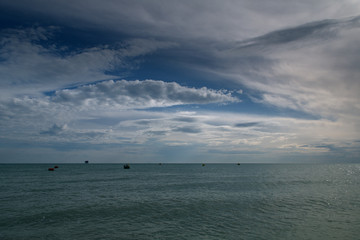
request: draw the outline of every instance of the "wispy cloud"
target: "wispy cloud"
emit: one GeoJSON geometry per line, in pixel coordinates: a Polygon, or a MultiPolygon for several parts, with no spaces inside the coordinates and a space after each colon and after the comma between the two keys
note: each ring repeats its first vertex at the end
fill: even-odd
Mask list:
{"type": "Polygon", "coordinates": [[[343,19],[330,19],[312,22],[290,28],[286,28],[281,30],[274,31],[257,37],[245,40],[246,41],[239,42],[237,47],[240,49],[245,48],[252,48],[257,49],[262,47],[266,48],[278,45],[284,48],[284,44],[295,43],[290,47],[296,47],[298,42],[298,47],[302,47],[305,41],[313,40],[316,41],[322,41],[336,36],[339,31],[359,27],[360,17],[356,16],[358,17],[354,17],[343,19]]]}
{"type": "Polygon", "coordinates": [[[291,1],[275,0],[261,2],[248,0],[170,1],[155,0],[149,1],[116,0],[62,1],[15,1],[2,0],[0,4],[1,19],[6,19],[0,32],[0,156],[14,156],[12,148],[25,150],[21,146],[32,146],[51,156],[55,151],[68,149],[81,156],[113,159],[120,155],[130,159],[163,159],[176,155],[176,160],[186,161],[192,157],[222,161],[235,161],[236,157],[254,160],[265,153],[272,160],[291,155],[341,157],[358,158],[360,122],[360,73],[359,66],[360,6],[357,1],[347,0],[291,1]]]}
{"type": "Polygon", "coordinates": [[[0,73],[2,77],[0,84],[3,88],[7,88],[3,95],[9,95],[14,91],[19,94],[24,90],[24,94],[35,94],[41,91],[49,91],[59,88],[76,84],[93,82],[105,79],[110,79],[120,77],[110,73],[116,71],[125,74],[130,68],[135,68],[138,63],[134,58],[148,54],[160,48],[166,48],[174,44],[167,42],[143,39],[130,39],[113,43],[111,46],[102,44],[98,44],[91,47],[80,48],[73,50],[55,40],[57,35],[62,35],[62,29],[55,27],[34,27],[32,28],[6,29],[0,32],[2,37],[0,44],[0,73]],[[132,59],[131,64],[128,59],[132,59]],[[20,85],[22,88],[15,87],[20,85]]]}
{"type": "Polygon", "coordinates": [[[208,59],[218,59],[211,62],[211,69],[206,67],[208,63],[198,66],[200,69],[229,79],[244,86],[251,91],[250,95],[253,101],[286,109],[291,109],[305,112],[331,119],[338,118],[346,115],[351,116],[358,116],[360,111],[358,93],[360,89],[359,81],[360,75],[359,68],[355,66],[360,57],[356,50],[359,41],[360,17],[353,17],[344,19],[319,21],[277,31],[236,43],[231,47],[224,47],[210,53],[214,55],[208,59]]]}
{"type": "Polygon", "coordinates": [[[356,15],[360,12],[360,7],[356,1],[346,0],[340,2],[335,0],[303,1],[292,1],[275,0],[258,3],[250,0],[225,0],[220,2],[215,0],[208,0],[205,4],[203,0],[183,1],[163,1],[159,0],[145,1],[119,0],[121,1],[108,0],[104,1],[92,0],[85,3],[80,0],[75,0],[70,3],[58,0],[49,2],[40,0],[34,1],[30,5],[25,1],[2,0],[0,5],[4,9],[17,9],[21,12],[25,11],[32,15],[35,20],[38,15],[49,16],[62,24],[79,29],[89,28],[100,29],[105,26],[114,30],[114,32],[132,36],[183,38],[196,39],[200,38],[223,39],[245,39],[289,26],[294,26],[321,19],[338,18],[356,15]]]}

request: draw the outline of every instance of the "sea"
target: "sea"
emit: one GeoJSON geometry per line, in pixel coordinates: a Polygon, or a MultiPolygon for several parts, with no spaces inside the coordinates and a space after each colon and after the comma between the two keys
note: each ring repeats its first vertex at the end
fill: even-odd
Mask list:
{"type": "Polygon", "coordinates": [[[122,164],[60,164],[52,171],[47,170],[55,164],[0,164],[0,240],[13,239],[87,239],[197,239],[237,239],[292,239],[327,239],[360,239],[360,164],[176,164],[130,164],[130,169],[124,169],[122,164]]]}

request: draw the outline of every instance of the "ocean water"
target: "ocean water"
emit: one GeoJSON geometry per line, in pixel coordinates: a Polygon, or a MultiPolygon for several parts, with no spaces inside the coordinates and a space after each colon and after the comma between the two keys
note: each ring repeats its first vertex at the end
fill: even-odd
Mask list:
{"type": "Polygon", "coordinates": [[[51,164],[1,164],[0,169],[0,239],[87,239],[268,239],[360,239],[360,164],[240,164],[208,164],[204,167],[200,164],[132,164],[130,169],[125,170],[121,164],[60,164],[54,172],[46,171],[51,164]]]}

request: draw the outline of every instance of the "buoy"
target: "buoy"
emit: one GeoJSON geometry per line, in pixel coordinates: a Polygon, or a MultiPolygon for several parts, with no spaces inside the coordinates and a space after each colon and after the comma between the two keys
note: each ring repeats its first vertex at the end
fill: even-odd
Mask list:
{"type": "Polygon", "coordinates": [[[54,171],[56,169],[52,168],[48,168],[48,171],[54,171]]]}
{"type": "Polygon", "coordinates": [[[205,164],[202,164],[202,166],[205,166],[205,164]]]}

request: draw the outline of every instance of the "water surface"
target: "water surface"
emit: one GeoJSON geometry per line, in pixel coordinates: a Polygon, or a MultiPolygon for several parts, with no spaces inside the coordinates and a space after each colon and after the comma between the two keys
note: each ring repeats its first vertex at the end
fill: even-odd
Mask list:
{"type": "Polygon", "coordinates": [[[125,170],[121,164],[62,164],[53,172],[47,171],[49,164],[2,164],[0,168],[0,239],[328,239],[359,239],[360,232],[360,164],[240,164],[208,164],[204,167],[199,164],[132,164],[131,169],[125,170]]]}

